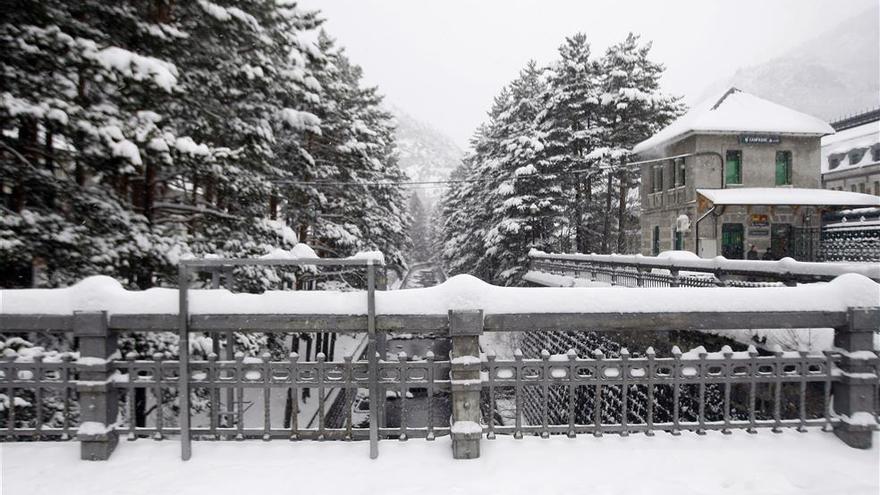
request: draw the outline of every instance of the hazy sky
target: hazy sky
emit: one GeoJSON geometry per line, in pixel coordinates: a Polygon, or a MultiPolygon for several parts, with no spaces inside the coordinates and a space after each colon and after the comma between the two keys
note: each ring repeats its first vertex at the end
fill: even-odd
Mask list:
{"type": "Polygon", "coordinates": [[[363,67],[367,83],[378,85],[388,100],[416,118],[437,127],[465,148],[474,129],[484,120],[494,96],[532,58],[542,64],[552,61],[564,37],[580,31],[586,33],[597,55],[608,46],[623,39],[630,30],[653,42],[652,58],[667,65],[663,88],[693,103],[714,82],[732,74],[737,68],[763,62],[868,8],[879,0],[410,0],[300,0],[301,7],[322,10],[327,21],[325,28],[345,46],[352,60],[363,67]]]}

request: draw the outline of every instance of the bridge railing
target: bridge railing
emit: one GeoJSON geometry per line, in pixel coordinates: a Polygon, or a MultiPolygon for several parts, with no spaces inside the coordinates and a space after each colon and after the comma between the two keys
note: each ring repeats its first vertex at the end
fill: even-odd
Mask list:
{"type": "Polygon", "coordinates": [[[823,263],[799,262],[789,258],[776,261],[730,260],[720,257],[712,259],[690,259],[649,257],[638,255],[556,254],[533,251],[529,254],[530,260],[530,270],[525,279],[536,284],[556,286],[590,282],[633,287],[710,287],[714,286],[753,287],[779,286],[832,280],[836,277],[848,273],[857,273],[880,282],[880,265],[868,263],[823,263]]]}
{"type": "MultiPolygon", "coordinates": [[[[742,299],[731,306],[714,303],[721,289],[681,289],[680,297],[657,301],[670,291],[634,291],[621,301],[619,289],[499,288],[457,277],[433,289],[420,289],[417,301],[409,290],[379,293],[375,315],[363,310],[339,314],[358,293],[289,293],[282,302],[274,295],[229,295],[227,311],[235,311],[240,300],[262,309],[246,314],[210,312],[207,295],[194,293],[186,324],[190,336],[235,330],[238,334],[319,331],[348,333],[368,331],[446,334],[453,341],[450,356],[405,356],[384,360],[307,360],[236,355],[234,359],[189,356],[186,364],[157,355],[150,359],[128,359],[116,352],[120,337],[135,332],[178,331],[180,320],[178,313],[137,314],[126,309],[76,311],[71,314],[46,314],[5,311],[0,317],[0,329],[9,345],[13,335],[72,334],[78,342],[75,354],[9,355],[0,362],[1,430],[8,440],[77,436],[85,459],[108,459],[121,434],[130,438],[180,436],[183,445],[188,439],[362,439],[374,428],[384,438],[451,436],[455,458],[477,458],[483,435],[619,434],[769,428],[829,427],[850,446],[866,448],[877,425],[878,356],[873,349],[873,332],[880,324],[880,308],[847,306],[866,299],[864,279],[815,287],[758,288],[738,293],[742,299]],[[668,357],[646,351],[524,355],[497,343],[504,334],[557,332],[652,331],[755,328],[806,329],[819,327],[835,329],[835,349],[824,353],[794,352],[759,355],[756,350],[682,353],[675,348],[668,357]],[[342,422],[331,423],[329,411],[318,410],[319,421],[311,427],[299,423],[295,400],[292,412],[272,409],[272,398],[307,389],[322,397],[335,389],[343,397],[342,422]],[[219,390],[235,390],[239,402],[253,396],[256,406],[245,412],[242,402],[234,410],[251,420],[223,423],[224,410],[211,400],[219,390]],[[153,419],[146,427],[131,422],[138,389],[144,390],[153,419]],[[385,399],[399,401],[399,423],[381,425],[374,408],[385,399]],[[449,393],[452,418],[442,417],[434,398],[449,393]],[[427,410],[411,410],[416,396],[428,396],[427,410]],[[305,296],[316,312],[295,309],[305,296]],[[178,395],[183,383],[189,391],[187,403],[178,395]],[[183,417],[193,421],[184,429],[183,417]]],[[[49,289],[34,296],[50,307],[55,293],[49,289]]]]}

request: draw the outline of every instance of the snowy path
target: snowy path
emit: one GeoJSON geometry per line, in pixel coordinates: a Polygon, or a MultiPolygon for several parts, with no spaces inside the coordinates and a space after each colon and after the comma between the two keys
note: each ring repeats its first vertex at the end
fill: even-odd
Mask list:
{"type": "Polygon", "coordinates": [[[180,462],[178,441],[122,442],[108,462],[80,462],[78,442],[2,444],[2,493],[37,495],[63,493],[67,495],[104,494],[122,495],[259,493],[434,494],[496,493],[515,494],[751,494],[877,495],[880,465],[879,434],[871,451],[851,450],[831,434],[812,430],[806,434],[762,432],[753,436],[739,430],[728,436],[713,431],[704,436],[686,434],[676,438],[662,433],[652,439],[641,435],[542,439],[532,436],[518,441],[508,437],[482,441],[483,455],[477,460],[453,461],[448,436],[433,442],[420,440],[380,442],[380,458],[370,461],[367,442],[194,442],[192,461],[180,462]]]}

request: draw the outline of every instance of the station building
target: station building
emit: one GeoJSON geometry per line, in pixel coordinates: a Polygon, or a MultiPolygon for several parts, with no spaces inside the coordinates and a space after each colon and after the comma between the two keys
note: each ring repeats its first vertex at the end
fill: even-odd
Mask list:
{"type": "Polygon", "coordinates": [[[704,257],[724,256],[731,259],[745,259],[750,246],[754,245],[759,256],[777,259],[788,256],[803,260],[814,260],[818,251],[819,235],[823,213],[838,209],[880,206],[880,197],[849,191],[820,190],[821,137],[834,134],[834,129],[826,122],[731,87],[705,100],[658,133],[634,147],[634,165],[639,165],[641,176],[641,214],[642,254],[653,255],[665,250],[688,250],[704,257]]]}

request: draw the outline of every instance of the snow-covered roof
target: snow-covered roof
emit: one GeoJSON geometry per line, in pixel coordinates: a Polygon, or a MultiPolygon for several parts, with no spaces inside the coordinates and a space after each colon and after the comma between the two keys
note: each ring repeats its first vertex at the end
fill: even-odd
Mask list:
{"type": "Polygon", "coordinates": [[[880,206],[880,197],[861,193],[819,189],[756,187],[754,188],[703,189],[697,189],[697,193],[703,196],[716,205],[786,205],[790,206],[801,205],[826,206],[880,206]]]}
{"type": "Polygon", "coordinates": [[[840,131],[833,135],[823,137],[821,143],[821,172],[826,173],[831,171],[829,159],[832,155],[837,155],[839,162],[834,171],[857,167],[862,167],[879,163],[872,156],[870,149],[875,146],[880,146],[880,121],[874,121],[840,131]],[[858,162],[851,163],[848,152],[859,149],[865,151],[858,162]]]}
{"type": "Polygon", "coordinates": [[[811,135],[821,136],[834,133],[833,128],[821,119],[802,113],[731,87],[722,93],[714,95],[692,107],[690,111],[650,138],[636,145],[633,149],[633,153],[640,153],[665,144],[670,144],[693,133],[761,133],[811,135]]]}

